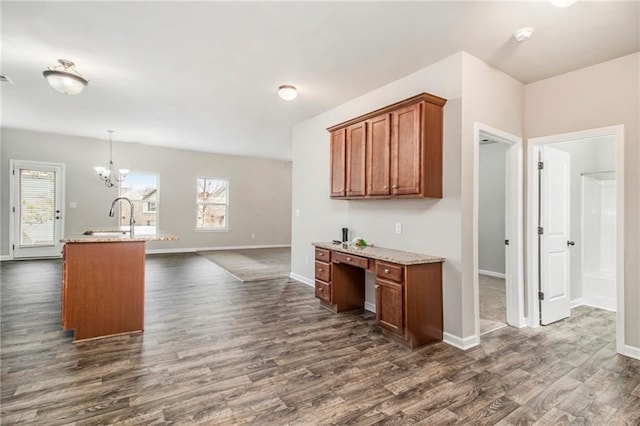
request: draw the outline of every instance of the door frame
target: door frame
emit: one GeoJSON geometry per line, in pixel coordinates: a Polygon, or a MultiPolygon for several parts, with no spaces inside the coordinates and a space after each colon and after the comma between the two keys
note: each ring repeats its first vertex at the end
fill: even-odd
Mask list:
{"type": "Polygon", "coordinates": [[[538,210],[539,206],[538,197],[539,192],[537,163],[541,145],[611,136],[615,138],[616,154],[616,175],[617,179],[616,198],[616,228],[616,276],[617,299],[616,328],[616,351],[624,355],[624,208],[624,125],[617,125],[527,139],[527,226],[526,230],[527,244],[527,310],[529,314],[527,319],[528,327],[540,327],[540,312],[537,295],[539,279],[538,269],[539,263],[537,230],[539,217],[538,210]]]}
{"type": "Polygon", "coordinates": [[[523,211],[524,201],[523,189],[524,185],[523,158],[522,138],[475,121],[474,126],[473,160],[474,164],[473,204],[473,274],[475,335],[480,337],[478,258],[479,254],[478,237],[479,191],[479,168],[480,132],[488,134],[500,142],[508,145],[506,159],[505,223],[509,236],[511,251],[507,251],[507,258],[505,264],[505,272],[514,285],[506,287],[506,318],[509,325],[520,328],[526,326],[524,306],[524,236],[523,231],[524,215],[523,211]]]}
{"type": "MultiPolygon", "coordinates": [[[[10,189],[9,195],[10,199],[8,208],[10,220],[9,229],[9,260],[15,260],[13,245],[16,245],[16,213],[14,208],[16,201],[16,192],[15,194],[16,178],[14,171],[17,164],[30,164],[36,167],[40,166],[49,167],[59,167],[61,171],[60,176],[60,208],[61,212],[60,229],[60,239],[65,235],[65,224],[66,220],[65,211],[65,187],[66,169],[64,163],[49,162],[26,160],[10,159],[9,163],[10,189]]],[[[57,256],[46,256],[47,258],[56,257],[62,257],[61,253],[57,256]]]]}

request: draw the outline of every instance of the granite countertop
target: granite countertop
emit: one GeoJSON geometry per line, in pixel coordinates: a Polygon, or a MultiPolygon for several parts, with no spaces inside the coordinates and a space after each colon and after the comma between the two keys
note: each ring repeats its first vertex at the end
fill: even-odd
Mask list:
{"type": "Polygon", "coordinates": [[[129,237],[129,227],[93,227],[89,229],[94,234],[88,235],[82,233],[72,234],[60,240],[64,243],[80,243],[103,242],[120,242],[143,241],[164,241],[177,240],[178,237],[167,232],[150,226],[135,227],[133,237],[129,237]]]}
{"type": "Polygon", "coordinates": [[[397,250],[372,246],[362,247],[358,247],[347,244],[334,244],[330,242],[317,242],[311,244],[317,247],[360,256],[405,265],[409,265],[444,262],[444,258],[440,257],[397,250]]]}

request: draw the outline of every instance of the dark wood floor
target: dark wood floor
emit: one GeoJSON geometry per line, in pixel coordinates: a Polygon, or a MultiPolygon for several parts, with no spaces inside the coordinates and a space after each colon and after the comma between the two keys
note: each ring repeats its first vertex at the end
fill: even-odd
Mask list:
{"type": "Polygon", "coordinates": [[[605,425],[640,424],[640,361],[615,355],[615,316],[611,313],[588,308],[575,309],[571,318],[545,328],[516,330],[508,327],[483,336],[483,345],[465,352],[442,343],[411,351],[385,340],[376,327],[373,315],[366,312],[335,315],[320,308],[311,288],[287,279],[241,284],[209,260],[194,254],[149,256],[147,260],[146,332],[73,345],[70,334],[60,331],[60,261],[1,262],[1,424],[210,424],[449,424],[582,424],[605,425]]]}

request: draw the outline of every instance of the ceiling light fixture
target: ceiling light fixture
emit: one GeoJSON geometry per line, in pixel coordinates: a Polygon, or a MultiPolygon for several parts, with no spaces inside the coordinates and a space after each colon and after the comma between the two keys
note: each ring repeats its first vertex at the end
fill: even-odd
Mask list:
{"type": "Polygon", "coordinates": [[[14,84],[14,82],[8,75],[4,74],[0,74],[0,82],[8,83],[10,84],[14,84]]]}
{"type": "Polygon", "coordinates": [[[115,187],[119,187],[129,172],[129,169],[119,169],[117,174],[113,172],[112,149],[112,135],[114,132],[114,130],[107,130],[109,133],[109,163],[108,167],[94,167],[94,169],[98,175],[100,179],[104,182],[106,186],[110,188],[115,187]]]}
{"type": "Polygon", "coordinates": [[[52,88],[62,93],[72,95],[79,94],[84,88],[88,84],[88,80],[79,74],[75,69],[75,64],[69,60],[59,59],[59,64],[53,67],[43,71],[43,75],[47,80],[52,88]]]}
{"type": "Polygon", "coordinates": [[[555,6],[559,8],[564,8],[572,5],[578,1],[576,0],[550,0],[550,3],[555,6]]]}
{"type": "Polygon", "coordinates": [[[525,41],[525,40],[529,39],[532,35],[534,30],[530,27],[524,27],[517,30],[513,33],[513,37],[519,42],[525,41]]]}
{"type": "Polygon", "coordinates": [[[297,90],[295,86],[289,85],[281,85],[278,90],[278,94],[281,99],[288,101],[295,99],[297,96],[297,90]]]}

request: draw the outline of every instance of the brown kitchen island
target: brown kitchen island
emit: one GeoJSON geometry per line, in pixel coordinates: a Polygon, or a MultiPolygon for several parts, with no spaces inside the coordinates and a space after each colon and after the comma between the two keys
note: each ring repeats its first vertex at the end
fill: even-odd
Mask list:
{"type": "Polygon", "coordinates": [[[131,238],[126,230],[106,230],[94,229],[84,234],[71,236],[62,240],[65,244],[63,250],[62,305],[62,325],[64,330],[74,330],[74,341],[104,337],[122,333],[141,332],[144,328],[144,290],[146,241],[174,240],[178,238],[162,231],[137,235],[131,238]]]}

